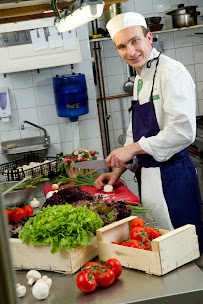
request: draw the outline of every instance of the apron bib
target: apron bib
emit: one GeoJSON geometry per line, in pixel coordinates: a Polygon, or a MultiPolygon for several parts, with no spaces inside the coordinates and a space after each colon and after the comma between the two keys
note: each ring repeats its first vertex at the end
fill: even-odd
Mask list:
{"type": "MultiPolygon", "coordinates": [[[[187,148],[172,156],[172,158],[164,162],[158,162],[150,154],[143,154],[137,155],[138,167],[135,174],[138,182],[138,187],[141,201],[143,205],[151,210],[151,216],[155,219],[158,227],[171,230],[186,224],[194,224],[199,238],[200,250],[203,253],[203,227],[201,217],[201,201],[197,173],[193,162],[189,155],[187,148]],[[183,210],[187,210],[186,214],[184,214],[183,210]]],[[[132,121],[133,141],[135,142],[139,141],[142,136],[146,137],[156,136],[160,131],[155,112],[153,100],[153,94],[154,84],[160,53],[159,56],[152,60],[157,60],[155,70],[150,97],[150,101],[144,104],[140,105],[138,100],[133,100],[132,105],[129,111],[132,111],[132,121]]]]}

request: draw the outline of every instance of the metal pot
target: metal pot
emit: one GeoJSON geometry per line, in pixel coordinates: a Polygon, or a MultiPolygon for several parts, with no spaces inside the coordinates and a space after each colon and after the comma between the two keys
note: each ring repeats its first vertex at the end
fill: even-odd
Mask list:
{"type": "Polygon", "coordinates": [[[122,12],[121,3],[114,3],[112,4],[111,4],[109,8],[105,10],[105,21],[106,23],[111,19],[122,12]]]}
{"type": "Polygon", "coordinates": [[[187,27],[190,26],[197,25],[197,15],[199,15],[201,13],[196,11],[197,6],[190,6],[184,7],[184,4],[180,4],[179,6],[178,4],[178,8],[165,14],[173,16],[172,17],[172,21],[174,29],[175,28],[187,27]]]}

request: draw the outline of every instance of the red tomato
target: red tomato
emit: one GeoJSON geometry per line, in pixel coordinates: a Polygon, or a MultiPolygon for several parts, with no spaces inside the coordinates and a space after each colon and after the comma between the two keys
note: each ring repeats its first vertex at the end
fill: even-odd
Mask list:
{"type": "Polygon", "coordinates": [[[92,275],[92,274],[91,270],[84,270],[80,272],[77,277],[76,280],[77,287],[82,291],[86,293],[90,293],[94,291],[95,290],[97,286],[95,278],[92,275]]]}
{"type": "Polygon", "coordinates": [[[127,242],[124,240],[122,240],[118,242],[119,245],[123,245],[127,242]]]}
{"type": "Polygon", "coordinates": [[[25,210],[25,211],[27,215],[28,216],[32,216],[33,214],[33,209],[30,205],[26,205],[26,207],[25,205],[23,209],[25,210]]]}
{"type": "Polygon", "coordinates": [[[143,245],[145,250],[150,250],[151,249],[150,244],[148,241],[145,241],[141,244],[143,245]]]}
{"type": "Polygon", "coordinates": [[[9,222],[9,224],[12,220],[12,216],[13,210],[9,209],[8,208],[5,212],[9,222]]]}
{"type": "Polygon", "coordinates": [[[160,233],[158,231],[151,227],[145,227],[145,230],[148,235],[149,235],[149,239],[151,240],[156,238],[160,236],[160,233]]]}
{"type": "Polygon", "coordinates": [[[94,277],[98,276],[101,272],[102,265],[101,264],[97,262],[91,261],[92,262],[87,262],[89,263],[85,264],[84,268],[89,268],[94,277]],[[91,267],[92,266],[94,267],[91,267]]]}
{"type": "Polygon", "coordinates": [[[130,241],[128,245],[128,247],[131,247],[139,249],[144,249],[144,248],[140,246],[137,240],[134,239],[130,241]]]}
{"type": "Polygon", "coordinates": [[[145,232],[145,228],[141,227],[135,227],[135,229],[134,227],[130,233],[130,237],[132,241],[133,240],[142,241],[143,239],[143,237],[139,235],[136,234],[140,233],[144,233],[145,232]]]}
{"type": "Polygon", "coordinates": [[[113,259],[109,259],[105,264],[111,267],[111,270],[114,272],[116,280],[121,274],[122,272],[122,266],[120,262],[121,261],[116,260],[118,259],[111,258],[113,259]]]}
{"type": "Polygon", "coordinates": [[[16,208],[12,214],[12,221],[17,222],[22,218],[22,217],[27,215],[25,210],[21,208],[17,207],[19,208],[16,208]]]}
{"type": "Polygon", "coordinates": [[[111,242],[111,244],[117,244],[118,246],[118,243],[116,242],[111,242]]]}
{"type": "Polygon", "coordinates": [[[143,227],[145,223],[145,221],[141,218],[137,218],[133,220],[132,225],[132,229],[136,227],[143,227]]]}
{"type": "Polygon", "coordinates": [[[115,280],[115,273],[110,269],[106,269],[105,272],[102,273],[96,277],[96,281],[99,286],[104,287],[110,286],[115,280]]]}

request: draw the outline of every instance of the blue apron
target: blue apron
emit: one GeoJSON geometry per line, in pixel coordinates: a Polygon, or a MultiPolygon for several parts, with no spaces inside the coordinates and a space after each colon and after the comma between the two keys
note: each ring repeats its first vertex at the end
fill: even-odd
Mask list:
{"type": "MultiPolygon", "coordinates": [[[[163,192],[169,212],[170,218],[174,228],[177,228],[186,224],[194,224],[196,227],[196,231],[198,236],[200,253],[203,253],[203,226],[201,216],[201,199],[197,174],[194,164],[188,153],[188,149],[187,148],[177,153],[167,161],[161,162],[156,161],[150,154],[141,154],[136,156],[138,161],[138,167],[135,174],[137,179],[140,198],[141,198],[141,168],[143,167],[147,168],[152,167],[160,167],[161,178],[162,182],[163,192]]],[[[159,56],[152,60],[157,60],[153,80],[150,101],[144,104],[140,105],[138,100],[132,100],[132,105],[129,111],[132,111],[132,121],[133,141],[136,142],[143,136],[147,138],[158,134],[160,130],[156,117],[153,100],[153,92],[155,77],[159,60],[160,53],[159,56]]]]}

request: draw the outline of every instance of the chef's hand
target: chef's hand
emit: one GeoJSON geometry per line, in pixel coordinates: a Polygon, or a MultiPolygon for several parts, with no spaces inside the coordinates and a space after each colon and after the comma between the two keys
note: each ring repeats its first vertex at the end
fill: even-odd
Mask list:
{"type": "Polygon", "coordinates": [[[141,154],[146,154],[146,153],[140,146],[138,142],[136,142],[131,144],[115,150],[110,153],[106,159],[106,162],[109,167],[121,168],[125,168],[127,164],[125,164],[136,156],[136,155],[141,154]]]}
{"type": "Polygon", "coordinates": [[[125,170],[122,169],[124,168],[119,168],[121,169],[116,169],[112,172],[108,173],[104,173],[99,176],[96,180],[93,186],[99,190],[103,189],[103,187],[107,184],[114,185],[119,179],[121,175],[125,170]]]}

